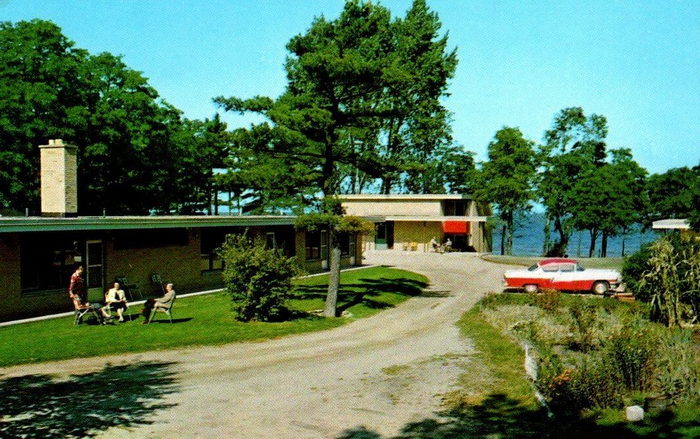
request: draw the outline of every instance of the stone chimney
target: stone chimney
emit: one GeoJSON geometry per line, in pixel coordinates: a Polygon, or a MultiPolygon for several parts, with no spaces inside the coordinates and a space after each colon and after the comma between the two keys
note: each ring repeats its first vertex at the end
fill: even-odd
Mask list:
{"type": "Polygon", "coordinates": [[[45,145],[40,145],[41,211],[42,216],[63,217],[77,216],[77,146],[65,144],[61,139],[52,139],[45,145]]]}

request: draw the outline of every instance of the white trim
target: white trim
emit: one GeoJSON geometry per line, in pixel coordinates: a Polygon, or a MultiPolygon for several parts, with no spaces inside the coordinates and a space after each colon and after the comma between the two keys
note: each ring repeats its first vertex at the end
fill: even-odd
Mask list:
{"type": "Polygon", "coordinates": [[[471,200],[473,196],[465,194],[347,194],[337,196],[341,201],[345,200],[349,201],[364,200],[453,200],[458,199],[471,200]]]}
{"type": "Polygon", "coordinates": [[[399,216],[389,215],[383,218],[387,221],[404,222],[414,222],[418,221],[433,222],[456,221],[467,222],[486,222],[488,217],[484,216],[399,216]]]}
{"type": "Polygon", "coordinates": [[[664,219],[662,220],[654,221],[651,228],[658,230],[667,230],[671,229],[687,230],[691,228],[687,219],[664,219]]]}

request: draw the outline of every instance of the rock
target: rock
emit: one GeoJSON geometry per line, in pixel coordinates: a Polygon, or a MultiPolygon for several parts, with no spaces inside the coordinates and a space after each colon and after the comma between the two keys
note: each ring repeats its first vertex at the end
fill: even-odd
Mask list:
{"type": "Polygon", "coordinates": [[[634,405],[636,406],[630,406],[626,407],[626,417],[627,421],[633,422],[642,421],[644,418],[644,410],[642,407],[634,405]]]}

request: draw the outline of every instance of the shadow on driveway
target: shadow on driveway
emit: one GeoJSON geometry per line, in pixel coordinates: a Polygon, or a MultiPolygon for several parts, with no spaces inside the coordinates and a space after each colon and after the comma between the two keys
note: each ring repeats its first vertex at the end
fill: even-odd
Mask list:
{"type": "Polygon", "coordinates": [[[27,375],[19,377],[5,378],[0,377],[0,438],[43,438],[92,437],[102,431],[114,426],[127,427],[151,423],[150,419],[154,411],[174,406],[161,402],[165,396],[178,391],[172,368],[173,363],[157,362],[141,362],[128,365],[116,366],[108,365],[98,372],[72,376],[62,381],[48,375],[27,375]]]}

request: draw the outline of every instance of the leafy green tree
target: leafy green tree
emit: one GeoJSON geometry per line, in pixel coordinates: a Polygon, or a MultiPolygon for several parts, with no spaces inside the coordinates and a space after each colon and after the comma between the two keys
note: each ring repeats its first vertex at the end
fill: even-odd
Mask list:
{"type": "Polygon", "coordinates": [[[647,195],[645,190],[647,171],[638,164],[633,158],[631,150],[623,148],[610,151],[612,158],[611,163],[607,165],[606,175],[607,185],[606,190],[610,196],[600,201],[609,208],[600,220],[600,229],[602,234],[601,249],[601,257],[607,257],[607,246],[609,237],[628,233],[633,226],[642,222],[644,214],[647,210],[649,204],[647,195]]]}
{"type": "Polygon", "coordinates": [[[233,309],[236,314],[236,318],[243,321],[255,320],[260,321],[279,320],[286,312],[285,303],[293,292],[292,278],[300,273],[299,269],[294,258],[287,258],[280,249],[267,248],[264,239],[260,237],[252,239],[245,235],[228,235],[224,244],[219,250],[219,254],[225,264],[223,276],[227,292],[233,300],[233,309]]]}
{"type": "Polygon", "coordinates": [[[533,187],[537,169],[536,155],[533,142],[524,138],[522,134],[518,128],[504,127],[496,133],[494,139],[488,146],[488,161],[482,163],[478,180],[479,184],[474,194],[477,199],[491,202],[496,206],[499,216],[503,222],[501,245],[501,254],[511,254],[512,250],[515,220],[517,214],[530,208],[530,202],[534,197],[533,187]]]}
{"type": "Polygon", "coordinates": [[[697,216],[700,209],[700,165],[691,168],[685,167],[669,169],[665,173],[652,175],[648,178],[646,188],[649,199],[649,208],[645,223],[649,227],[653,221],[667,218],[688,219],[697,216]]]}
{"type": "MultiPolygon", "coordinates": [[[[538,184],[538,192],[541,200],[547,211],[548,225],[551,220],[559,240],[550,248],[544,248],[546,254],[563,255],[566,251],[572,229],[571,219],[573,203],[577,200],[574,192],[579,180],[585,175],[589,175],[597,168],[603,166],[606,155],[605,139],[608,131],[607,121],[604,116],[593,114],[587,117],[581,107],[570,107],[562,110],[555,116],[552,128],[545,133],[545,144],[541,146],[539,152],[542,165],[542,170],[538,184]]],[[[545,239],[548,239],[549,230],[547,225],[545,239]]]]}
{"type": "Polygon", "coordinates": [[[169,210],[185,214],[205,211],[210,214],[218,214],[218,194],[221,189],[229,189],[222,186],[222,182],[214,173],[214,169],[225,167],[231,150],[232,135],[227,129],[227,124],[221,120],[218,114],[210,120],[183,120],[181,128],[175,131],[172,137],[173,148],[179,151],[178,156],[172,158],[177,164],[177,169],[170,183],[171,189],[175,194],[169,210]]]}
{"type": "Polygon", "coordinates": [[[81,85],[84,72],[82,65],[87,56],[87,52],[77,48],[64,36],[55,24],[42,20],[14,23],[0,22],[0,145],[0,206],[15,208],[22,211],[27,207],[35,209],[38,205],[38,145],[43,144],[50,138],[74,138],[77,131],[84,124],[87,115],[81,85]]]}
{"type": "Polygon", "coordinates": [[[588,230],[590,237],[589,258],[594,256],[597,239],[602,234],[603,238],[601,256],[605,256],[607,251],[607,238],[623,232],[633,225],[641,220],[646,204],[644,193],[644,188],[646,171],[635,162],[629,149],[611,150],[612,162],[605,162],[597,166],[592,166],[583,170],[572,189],[571,196],[571,217],[570,221],[573,227],[579,230],[588,230]]]}
{"type": "Polygon", "coordinates": [[[140,72],[129,69],[119,57],[106,53],[92,55],[81,49],[63,35],[60,28],[50,21],[36,20],[0,23],[0,140],[4,148],[0,152],[0,205],[23,211],[25,207],[38,211],[39,146],[52,138],[61,138],[78,145],[79,214],[100,214],[104,208],[111,214],[146,213],[152,210],[169,211],[178,192],[170,190],[183,172],[179,159],[186,153],[173,138],[182,129],[179,111],[161,100],[140,72]]]}
{"type": "Polygon", "coordinates": [[[386,70],[387,87],[376,96],[378,108],[387,115],[380,123],[376,143],[377,154],[382,158],[381,177],[381,193],[390,193],[394,190],[400,190],[405,183],[414,183],[416,179],[423,180],[417,187],[409,187],[409,191],[421,193],[443,191],[435,187],[437,171],[446,154],[452,153],[452,142],[449,112],[445,109],[441,101],[447,94],[448,80],[453,77],[457,63],[456,50],[447,51],[448,37],[439,35],[441,24],[436,13],[431,11],[424,0],[414,0],[405,17],[394,21],[388,30],[393,36],[393,46],[387,54],[389,64],[386,70]]]}
{"type": "MultiPolygon", "coordinates": [[[[260,113],[267,121],[236,133],[237,143],[252,153],[263,167],[254,166],[261,172],[259,181],[268,181],[273,186],[299,193],[301,188],[322,196],[325,201],[315,207],[320,215],[342,216],[334,199],[353,170],[369,173],[387,169],[387,158],[370,145],[357,145],[378,138],[380,132],[393,124],[396,130],[408,122],[400,118],[401,114],[411,110],[409,104],[399,107],[394,92],[400,92],[410,102],[416,102],[418,90],[407,90],[406,76],[412,73],[401,62],[407,62],[409,68],[415,70],[422,57],[409,46],[404,51],[415,55],[411,64],[397,47],[403,47],[387,9],[371,2],[347,1],[338,19],[316,18],[307,32],[292,38],[287,47],[290,53],[285,64],[288,84],[284,93],[277,99],[258,97],[247,99],[218,97],[214,100],[228,111],[260,113]],[[275,176],[264,164],[268,159],[278,163],[277,169],[285,170],[283,175],[275,176]]],[[[337,292],[339,279],[340,247],[335,222],[329,226],[331,283],[328,291],[329,303],[337,292]]],[[[429,112],[422,112],[423,124],[429,123],[429,112]]],[[[436,82],[436,96],[440,95],[442,87],[436,82]]],[[[329,308],[326,315],[336,315],[329,308]]],[[[395,160],[391,165],[401,169],[395,160]]],[[[423,1],[416,1],[415,5],[424,5],[423,1]]]]}

